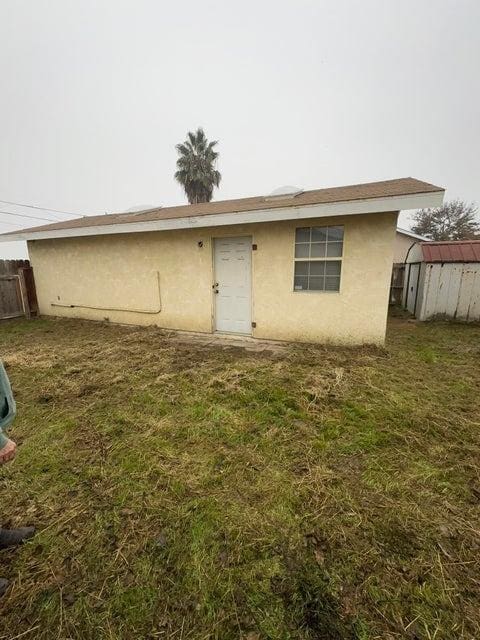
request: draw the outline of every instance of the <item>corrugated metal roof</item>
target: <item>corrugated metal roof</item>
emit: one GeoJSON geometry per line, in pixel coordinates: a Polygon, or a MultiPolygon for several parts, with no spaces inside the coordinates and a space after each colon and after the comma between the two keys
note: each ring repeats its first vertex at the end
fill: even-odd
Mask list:
{"type": "Polygon", "coordinates": [[[447,263],[455,262],[459,263],[468,262],[480,262],[480,240],[462,240],[460,241],[427,242],[421,243],[423,261],[431,263],[447,263]]]}
{"type": "MultiPolygon", "coordinates": [[[[307,205],[335,203],[366,199],[411,195],[444,191],[443,188],[410,177],[377,182],[305,191],[293,196],[278,197],[274,199],[263,196],[196,204],[160,208],[132,213],[125,213],[94,216],[87,216],[76,219],[24,229],[20,231],[36,232],[47,230],[73,229],[106,225],[123,224],[197,216],[282,208],[303,206],[307,205]]],[[[5,237],[19,233],[15,230],[1,235],[5,237]]]]}

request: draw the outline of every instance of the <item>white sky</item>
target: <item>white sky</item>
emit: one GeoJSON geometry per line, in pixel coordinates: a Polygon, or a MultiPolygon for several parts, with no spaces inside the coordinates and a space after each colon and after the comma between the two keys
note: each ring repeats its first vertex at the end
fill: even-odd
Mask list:
{"type": "MultiPolygon", "coordinates": [[[[202,125],[210,139],[219,139],[221,186],[214,199],[264,194],[283,184],[293,184],[307,189],[408,176],[412,176],[447,187],[447,197],[480,201],[480,2],[476,0],[290,0],[241,0],[163,2],[159,0],[0,0],[0,199],[64,209],[82,214],[122,211],[136,205],[170,205],[187,201],[173,178],[176,156],[174,145],[184,139],[187,131],[202,125]]],[[[32,227],[34,220],[0,215],[0,232],[16,229],[5,222],[32,227]]],[[[25,256],[23,242],[12,246],[0,243],[0,258],[25,256]]],[[[47,217],[52,214],[0,204],[0,209],[47,217]]]]}

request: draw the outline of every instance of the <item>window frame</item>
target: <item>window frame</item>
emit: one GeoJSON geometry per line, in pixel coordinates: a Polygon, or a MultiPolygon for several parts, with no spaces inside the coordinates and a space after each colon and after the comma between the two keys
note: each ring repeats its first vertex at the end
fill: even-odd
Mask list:
{"type": "MultiPolygon", "coordinates": [[[[344,252],[345,248],[345,224],[337,224],[315,225],[309,226],[299,226],[294,228],[293,239],[293,268],[292,289],[293,293],[335,294],[339,294],[342,292],[344,252]],[[307,243],[296,243],[297,229],[313,229],[313,227],[327,229],[330,227],[342,227],[343,231],[342,246],[342,254],[339,256],[331,256],[298,258],[295,256],[297,244],[305,244],[311,247],[312,241],[310,231],[310,241],[307,243]],[[328,262],[340,262],[339,286],[338,290],[314,289],[295,289],[295,266],[297,262],[302,262],[306,263],[317,262],[327,263],[328,262]]],[[[328,239],[328,235],[325,244],[327,253],[328,239]]]]}

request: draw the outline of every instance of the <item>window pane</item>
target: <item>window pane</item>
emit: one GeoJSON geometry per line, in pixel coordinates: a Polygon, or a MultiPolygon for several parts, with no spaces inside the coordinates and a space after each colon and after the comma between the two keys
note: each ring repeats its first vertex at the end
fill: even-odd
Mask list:
{"type": "Polygon", "coordinates": [[[310,242],[310,228],[297,228],[296,231],[296,240],[295,238],[296,243],[305,242],[310,242]]]}
{"type": "Polygon", "coordinates": [[[312,242],[326,242],[327,238],[327,227],[313,227],[312,230],[312,242]]]}
{"type": "Polygon", "coordinates": [[[295,247],[295,258],[308,258],[309,256],[309,249],[310,245],[308,244],[296,244],[295,247]]]}
{"type": "Polygon", "coordinates": [[[295,276],[307,276],[309,271],[309,262],[295,262],[295,276]]]}
{"type": "Polygon", "coordinates": [[[342,241],[343,239],[344,234],[344,230],[343,226],[332,226],[328,227],[328,240],[329,242],[334,241],[342,241]]]}
{"type": "Polygon", "coordinates": [[[294,281],[294,289],[297,290],[307,290],[308,288],[308,277],[304,276],[295,276],[294,281]]]}
{"type": "Polygon", "coordinates": [[[309,289],[312,290],[324,290],[325,288],[324,284],[325,278],[321,276],[310,276],[309,281],[309,289]]]}
{"type": "Polygon", "coordinates": [[[326,262],[325,271],[326,275],[331,275],[340,276],[341,265],[341,261],[328,261],[326,262]]]}
{"type": "Polygon", "coordinates": [[[325,257],[326,246],[328,246],[324,243],[312,243],[311,246],[311,257],[325,257]]]}
{"type": "Polygon", "coordinates": [[[325,279],[325,290],[328,291],[339,291],[340,283],[340,277],[334,276],[326,276],[325,279]]]}
{"type": "Polygon", "coordinates": [[[323,276],[325,273],[325,262],[323,261],[313,261],[309,263],[310,265],[310,275],[313,276],[323,276]]]}
{"type": "Polygon", "coordinates": [[[341,268],[343,251],[344,226],[332,226],[304,227],[296,229],[295,235],[294,291],[340,291],[341,268]],[[338,258],[332,260],[327,258],[338,258]]]}
{"type": "Polygon", "coordinates": [[[330,257],[337,257],[342,256],[343,243],[341,242],[334,242],[332,243],[328,243],[327,246],[327,256],[330,257]]]}

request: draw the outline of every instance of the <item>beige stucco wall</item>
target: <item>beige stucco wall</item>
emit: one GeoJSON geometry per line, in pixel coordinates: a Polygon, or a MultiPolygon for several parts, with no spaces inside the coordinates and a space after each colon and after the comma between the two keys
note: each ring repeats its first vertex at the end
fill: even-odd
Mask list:
{"type": "Polygon", "coordinates": [[[411,237],[401,233],[397,231],[395,235],[394,248],[393,263],[401,263],[405,262],[406,256],[409,249],[416,241],[415,239],[411,237]]]}
{"type": "Polygon", "coordinates": [[[251,235],[259,250],[252,252],[252,278],[253,320],[257,325],[251,334],[261,338],[358,344],[366,342],[382,343],[384,339],[397,212],[388,213],[268,223],[211,228],[29,241],[29,254],[34,271],[41,314],[82,318],[143,325],[151,324],[166,328],[204,332],[211,332],[214,326],[212,238],[233,235],[251,235]],[[293,292],[293,284],[295,227],[316,225],[345,224],[344,249],[340,292],[293,292]],[[156,312],[151,313],[56,307],[50,303],[126,308],[156,312]],[[160,279],[161,312],[159,306],[157,273],[160,279]]]}

